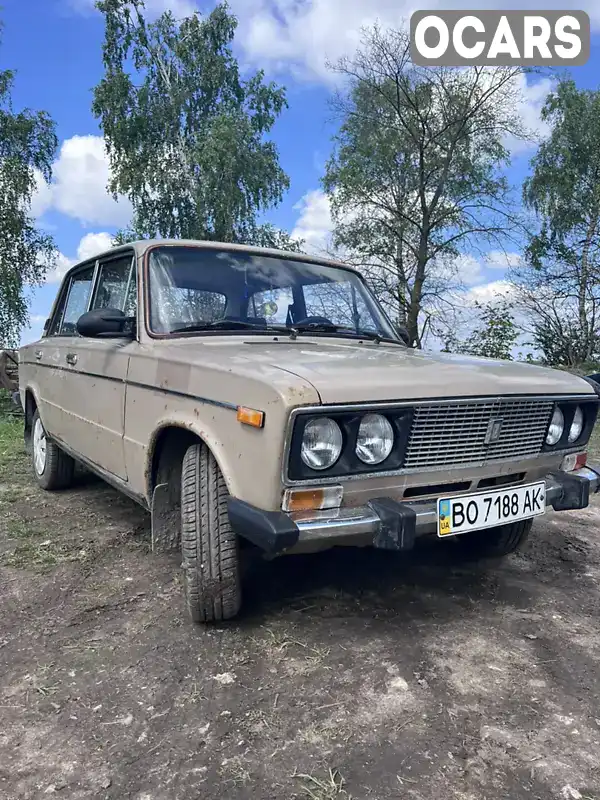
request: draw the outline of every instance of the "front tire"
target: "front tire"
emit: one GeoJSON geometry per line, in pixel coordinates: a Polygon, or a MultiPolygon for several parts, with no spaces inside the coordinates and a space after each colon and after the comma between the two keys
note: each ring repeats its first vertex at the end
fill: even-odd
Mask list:
{"type": "Polygon", "coordinates": [[[181,536],[186,604],[191,619],[198,623],[215,622],[230,619],[236,616],[241,605],[240,565],[238,540],[230,525],[227,508],[228,493],[224,479],[212,453],[206,445],[199,443],[189,447],[183,459],[181,482],[181,536]]]}
{"type": "Polygon", "coordinates": [[[48,438],[37,409],[32,419],[31,448],[33,472],[38,485],[45,490],[50,491],[65,489],[71,486],[73,482],[75,463],[71,457],[59,448],[57,444],[48,438]]]}
{"type": "Polygon", "coordinates": [[[534,520],[528,519],[490,529],[462,534],[456,537],[456,544],[459,549],[461,557],[465,560],[475,560],[491,558],[502,558],[518,550],[527,541],[534,520]]]}

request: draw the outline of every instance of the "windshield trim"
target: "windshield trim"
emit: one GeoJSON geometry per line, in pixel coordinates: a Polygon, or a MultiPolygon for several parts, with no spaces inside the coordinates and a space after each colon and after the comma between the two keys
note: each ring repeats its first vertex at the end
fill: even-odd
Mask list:
{"type": "MultiPolygon", "coordinates": [[[[205,250],[209,249],[221,252],[227,252],[240,253],[239,249],[229,248],[221,243],[215,243],[214,248],[208,243],[193,244],[176,241],[156,243],[148,246],[143,254],[142,272],[143,280],[144,329],[149,338],[158,340],[167,339],[188,338],[192,336],[209,336],[220,335],[229,336],[235,334],[253,335],[258,332],[262,335],[261,330],[228,330],[169,333],[161,333],[153,331],[149,324],[150,318],[150,286],[149,269],[151,253],[155,250],[176,247],[182,247],[189,249],[205,250]]],[[[292,252],[283,252],[276,255],[271,251],[267,251],[267,256],[289,261],[299,261],[344,270],[360,280],[366,293],[391,330],[393,337],[382,337],[386,340],[392,339],[405,346],[401,338],[397,336],[395,328],[389,317],[359,271],[348,265],[338,262],[330,261],[326,259],[322,260],[309,256],[292,252]]],[[[328,333],[318,332],[319,337],[340,338],[338,333],[328,333]]],[[[284,336],[285,334],[268,331],[263,332],[272,336],[284,336]]]]}

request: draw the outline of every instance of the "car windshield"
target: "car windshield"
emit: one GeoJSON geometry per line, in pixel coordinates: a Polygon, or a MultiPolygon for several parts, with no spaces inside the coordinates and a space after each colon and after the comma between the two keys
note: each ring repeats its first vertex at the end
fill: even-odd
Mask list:
{"type": "Polygon", "coordinates": [[[167,246],[151,249],[149,260],[149,327],[152,332],[162,334],[217,330],[221,332],[260,331],[295,329],[320,335],[369,335],[398,340],[398,336],[362,280],[352,271],[323,264],[249,252],[187,246],[167,246]]]}

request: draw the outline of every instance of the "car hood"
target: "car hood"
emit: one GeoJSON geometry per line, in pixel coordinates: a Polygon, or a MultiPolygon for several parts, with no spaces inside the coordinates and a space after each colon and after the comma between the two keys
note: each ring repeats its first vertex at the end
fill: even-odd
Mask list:
{"type": "Polygon", "coordinates": [[[178,358],[200,363],[212,362],[227,366],[227,371],[267,378],[276,370],[284,371],[312,384],[324,404],[415,399],[501,395],[594,393],[592,387],[584,380],[565,372],[526,364],[408,349],[404,346],[370,342],[320,338],[276,339],[256,337],[217,337],[201,341],[194,339],[170,343],[170,349],[177,352],[178,358]]]}

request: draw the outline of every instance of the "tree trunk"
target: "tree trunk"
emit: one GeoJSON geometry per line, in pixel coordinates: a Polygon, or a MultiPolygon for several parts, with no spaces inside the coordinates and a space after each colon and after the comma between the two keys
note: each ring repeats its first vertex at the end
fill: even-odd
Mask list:
{"type": "Polygon", "coordinates": [[[421,230],[418,252],[415,277],[410,297],[410,305],[407,317],[407,327],[412,346],[419,348],[422,346],[421,335],[419,329],[419,317],[421,310],[423,287],[425,279],[426,267],[428,259],[428,231],[424,226],[421,230]]]}
{"type": "Polygon", "coordinates": [[[584,348],[582,352],[582,357],[584,361],[589,361],[593,355],[594,345],[594,332],[588,321],[587,314],[587,306],[586,302],[587,298],[588,284],[590,277],[589,261],[591,248],[598,226],[598,209],[593,208],[587,230],[582,254],[580,279],[578,289],[578,312],[580,329],[584,335],[584,348]]]}

